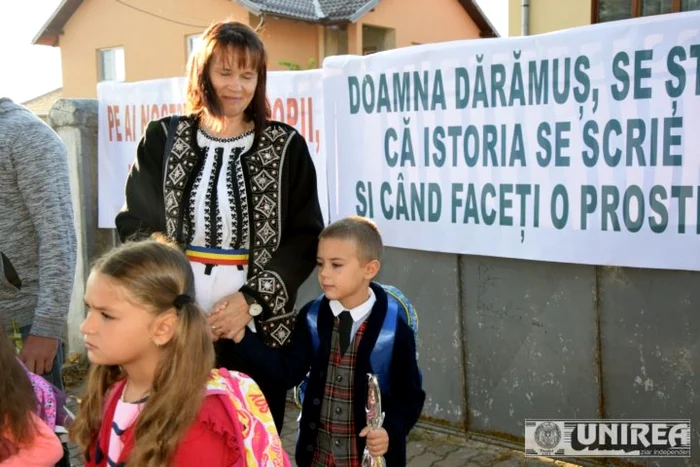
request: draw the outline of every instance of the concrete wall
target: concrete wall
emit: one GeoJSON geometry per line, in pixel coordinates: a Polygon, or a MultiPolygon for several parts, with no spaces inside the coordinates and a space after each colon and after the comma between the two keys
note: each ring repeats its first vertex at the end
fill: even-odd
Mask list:
{"type": "Polygon", "coordinates": [[[97,102],[93,100],[69,100],[59,99],[49,111],[48,122],[62,139],[67,148],[72,200],[77,238],[77,260],[75,280],[67,322],[67,354],[84,353],[84,344],[79,328],[84,316],[83,298],[90,259],[90,255],[94,248],[97,220],[96,213],[96,196],[91,196],[96,190],[97,158],[97,102]]]}
{"type": "Polygon", "coordinates": [[[75,280],[70,309],[68,314],[66,352],[67,356],[85,353],[84,344],[79,328],[85,316],[85,309],[83,299],[85,284],[91,263],[97,256],[113,247],[115,239],[113,231],[97,228],[97,141],[98,123],[97,116],[98,108],[96,99],[59,99],[49,111],[48,123],[62,139],[67,148],[72,198],[77,239],[77,263],[75,280]]]}
{"type": "MultiPolygon", "coordinates": [[[[598,272],[600,297],[599,308],[601,326],[600,330],[603,377],[604,412],[607,418],[652,418],[691,419],[692,459],[658,461],[660,466],[700,465],[700,359],[700,273],[642,269],[600,268],[598,272]]],[[[687,253],[698,255],[700,251],[687,253]]]]}
{"type": "MultiPolygon", "coordinates": [[[[700,411],[700,272],[692,272],[602,267],[444,254],[387,247],[378,280],[401,288],[415,305],[419,315],[419,356],[427,397],[423,414],[425,422],[439,424],[453,429],[513,441],[521,448],[525,418],[562,419],[604,418],[613,419],[694,418],[700,411]]],[[[89,263],[98,254],[114,245],[113,231],[97,229],[96,163],[97,159],[97,107],[95,101],[82,100],[72,101],[60,100],[52,109],[49,120],[68,147],[79,247],[77,278],[69,320],[69,352],[83,351],[78,328],[84,314],[82,295],[89,263]]],[[[700,465],[700,423],[692,420],[692,459],[647,459],[646,465],[673,466],[700,465]]],[[[301,286],[298,303],[302,304],[321,293],[314,274],[301,286]]]]}

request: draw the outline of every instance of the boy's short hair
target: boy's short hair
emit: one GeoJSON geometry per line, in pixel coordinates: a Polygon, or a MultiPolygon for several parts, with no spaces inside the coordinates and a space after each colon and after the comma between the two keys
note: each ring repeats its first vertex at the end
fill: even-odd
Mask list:
{"type": "Polygon", "coordinates": [[[319,239],[334,239],[351,240],[355,242],[357,246],[358,256],[365,261],[380,260],[382,255],[383,245],[380,231],[374,222],[366,218],[359,216],[350,216],[329,224],[320,234],[319,239]]]}

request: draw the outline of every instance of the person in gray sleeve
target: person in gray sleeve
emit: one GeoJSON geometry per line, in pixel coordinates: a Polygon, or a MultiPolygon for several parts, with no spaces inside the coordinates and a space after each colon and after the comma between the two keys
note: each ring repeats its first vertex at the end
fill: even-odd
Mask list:
{"type": "Polygon", "coordinates": [[[19,333],[21,337],[16,339],[21,359],[30,371],[41,375],[62,390],[61,371],[63,356],[61,338],[73,287],[77,249],[70,190],[66,150],[58,135],[47,125],[27,109],[6,98],[0,98],[0,321],[7,334],[19,333]]]}

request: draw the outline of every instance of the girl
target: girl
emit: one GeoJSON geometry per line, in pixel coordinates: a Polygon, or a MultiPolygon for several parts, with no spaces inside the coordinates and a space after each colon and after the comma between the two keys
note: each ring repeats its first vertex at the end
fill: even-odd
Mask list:
{"type": "Polygon", "coordinates": [[[57,463],[63,455],[63,450],[59,439],[52,430],[35,412],[37,408],[37,401],[32,385],[23,366],[17,358],[16,350],[7,336],[0,332],[0,409],[0,467],[50,467],[57,463]]]}
{"type": "Polygon", "coordinates": [[[87,466],[205,466],[289,465],[264,398],[256,385],[246,376],[224,370],[213,370],[214,351],[205,316],[195,304],[193,272],[185,255],[174,246],[153,239],[126,244],[110,252],[96,263],[88,279],[85,296],[88,314],[81,327],[92,368],[90,372],[87,391],[71,430],[72,438],[85,454],[87,466]]]}

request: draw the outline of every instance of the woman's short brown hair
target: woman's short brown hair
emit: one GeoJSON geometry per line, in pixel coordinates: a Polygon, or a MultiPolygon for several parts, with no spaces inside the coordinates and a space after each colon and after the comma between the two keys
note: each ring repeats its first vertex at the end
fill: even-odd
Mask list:
{"type": "Polygon", "coordinates": [[[242,23],[233,21],[217,22],[209,27],[203,34],[201,49],[192,54],[188,64],[188,78],[186,94],[187,111],[199,116],[204,110],[221,123],[224,117],[221,106],[217,99],[210,77],[210,67],[215,52],[226,51],[232,52],[237,59],[239,68],[249,66],[257,72],[258,78],[257,84],[252,101],[244,113],[248,120],[254,122],[256,134],[261,132],[270,116],[270,107],[266,97],[267,55],[262,41],[253,29],[242,23]]]}

